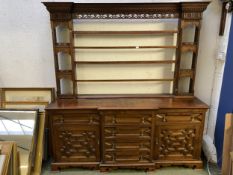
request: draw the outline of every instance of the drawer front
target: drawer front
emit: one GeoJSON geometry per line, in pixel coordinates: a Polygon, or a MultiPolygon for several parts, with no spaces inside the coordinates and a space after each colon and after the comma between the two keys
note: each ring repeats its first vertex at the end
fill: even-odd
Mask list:
{"type": "Polygon", "coordinates": [[[115,112],[101,112],[101,115],[104,116],[104,121],[105,125],[119,125],[123,124],[127,125],[151,125],[152,121],[152,112],[144,111],[117,111],[115,112]]]}
{"type": "Polygon", "coordinates": [[[143,139],[150,139],[152,134],[152,132],[151,127],[147,127],[131,126],[109,126],[111,127],[108,126],[104,127],[104,138],[109,139],[114,138],[125,139],[123,138],[128,139],[132,140],[132,139],[136,140],[143,139]]]}
{"type": "Polygon", "coordinates": [[[77,112],[79,113],[66,113],[68,114],[64,113],[58,114],[52,116],[52,123],[56,124],[63,123],[71,124],[75,123],[80,124],[88,124],[92,125],[93,124],[97,124],[98,126],[99,122],[99,116],[95,113],[86,114],[88,113],[77,112]]]}
{"type": "Polygon", "coordinates": [[[183,110],[159,110],[159,111],[155,113],[155,119],[156,123],[162,124],[163,123],[204,123],[205,111],[201,110],[195,110],[191,111],[183,110]]]}
{"type": "Polygon", "coordinates": [[[119,150],[116,151],[106,152],[104,156],[104,162],[107,163],[133,163],[148,163],[152,162],[152,159],[150,151],[144,151],[136,150],[130,149],[132,150],[127,149],[129,150],[123,150],[119,151],[119,150]]]}
{"type": "Polygon", "coordinates": [[[104,153],[104,162],[107,163],[123,163],[121,162],[130,163],[151,162],[153,158],[151,150],[151,140],[142,140],[140,141],[127,139],[129,140],[115,139],[106,139],[104,143],[104,148],[105,146],[104,153]]]}

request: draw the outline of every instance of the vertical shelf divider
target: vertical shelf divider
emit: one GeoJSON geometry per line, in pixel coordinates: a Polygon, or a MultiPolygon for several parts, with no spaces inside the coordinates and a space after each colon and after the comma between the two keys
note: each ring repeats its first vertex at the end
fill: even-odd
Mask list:
{"type": "Polygon", "coordinates": [[[183,34],[181,24],[182,23],[181,19],[179,19],[178,24],[177,42],[176,57],[175,61],[176,61],[175,65],[174,80],[173,89],[173,93],[174,95],[178,95],[178,89],[179,77],[180,63],[181,59],[181,55],[182,39],[182,32],[183,34]]]}
{"type": "Polygon", "coordinates": [[[72,18],[69,22],[69,27],[70,31],[69,36],[70,34],[70,52],[71,56],[72,68],[72,76],[73,92],[73,97],[75,98],[78,91],[77,86],[77,84],[75,80],[76,80],[76,73],[75,69],[76,71],[75,56],[74,41],[73,31],[74,31],[73,25],[73,21],[72,18]]]}

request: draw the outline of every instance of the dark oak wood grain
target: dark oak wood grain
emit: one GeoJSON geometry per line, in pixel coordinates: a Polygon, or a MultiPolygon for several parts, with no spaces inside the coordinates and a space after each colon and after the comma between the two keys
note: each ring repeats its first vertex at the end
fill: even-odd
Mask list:
{"type": "Polygon", "coordinates": [[[193,167],[202,168],[202,162],[200,157],[202,136],[205,114],[208,106],[196,98],[173,98],[169,97],[165,98],[136,98],[127,98],[77,99],[58,100],[49,105],[46,110],[50,123],[51,131],[53,163],[51,168],[54,170],[76,166],[81,167],[98,168],[102,171],[106,171],[117,168],[135,168],[151,170],[162,166],[173,165],[185,165],[189,167],[193,167]],[[72,163],[68,167],[68,162],[72,163]]]}

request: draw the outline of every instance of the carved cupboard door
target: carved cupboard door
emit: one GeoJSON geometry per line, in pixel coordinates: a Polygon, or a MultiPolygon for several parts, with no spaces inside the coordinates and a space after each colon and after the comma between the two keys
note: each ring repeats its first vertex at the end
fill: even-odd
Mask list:
{"type": "Polygon", "coordinates": [[[54,128],[54,133],[55,141],[54,146],[56,151],[55,153],[55,157],[57,161],[68,162],[66,161],[73,162],[95,162],[99,161],[99,130],[96,126],[95,128],[90,126],[82,126],[74,124],[64,124],[62,125],[55,125],[54,128]]]}
{"type": "Polygon", "coordinates": [[[66,114],[51,116],[53,117],[52,130],[52,134],[53,138],[52,142],[53,150],[53,156],[56,162],[99,162],[100,158],[99,157],[99,122],[98,116],[93,114],[79,113],[74,114],[66,114]]]}
{"type": "Polygon", "coordinates": [[[155,160],[199,160],[200,158],[202,138],[203,124],[203,114],[201,113],[192,114],[182,113],[167,113],[163,114],[156,114],[155,141],[155,160]]]}

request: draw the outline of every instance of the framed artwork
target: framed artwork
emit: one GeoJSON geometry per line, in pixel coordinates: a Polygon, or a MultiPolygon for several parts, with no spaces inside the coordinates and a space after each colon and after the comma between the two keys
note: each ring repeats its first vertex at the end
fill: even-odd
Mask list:
{"type": "Polygon", "coordinates": [[[16,143],[11,141],[9,142],[4,141],[0,141],[0,174],[3,175],[18,175],[19,173],[19,161],[17,151],[16,143]]]}
{"type": "Polygon", "coordinates": [[[39,123],[38,110],[34,110],[8,109],[0,109],[0,141],[4,142],[7,141],[12,141],[16,142],[17,148],[19,152],[19,158],[20,166],[19,170],[21,175],[29,175],[31,174],[36,161],[36,152],[38,139],[39,129],[39,123]]]}
{"type": "Polygon", "coordinates": [[[0,104],[2,108],[17,108],[17,109],[21,108],[26,109],[39,108],[40,111],[44,111],[45,106],[47,105],[55,99],[55,97],[54,88],[0,88],[1,97],[0,98],[1,103],[0,104]]]}
{"type": "Polygon", "coordinates": [[[50,103],[55,100],[55,92],[54,88],[0,88],[0,106],[2,109],[17,110],[15,109],[22,110],[33,110],[31,109],[37,110],[38,114],[36,131],[37,133],[35,138],[34,136],[34,141],[37,143],[35,148],[35,155],[34,153],[35,160],[32,165],[29,165],[34,168],[32,169],[33,174],[41,174],[41,169],[43,157],[46,157],[46,149],[43,148],[46,147],[47,143],[46,129],[45,125],[46,121],[44,109],[50,103]]]}

